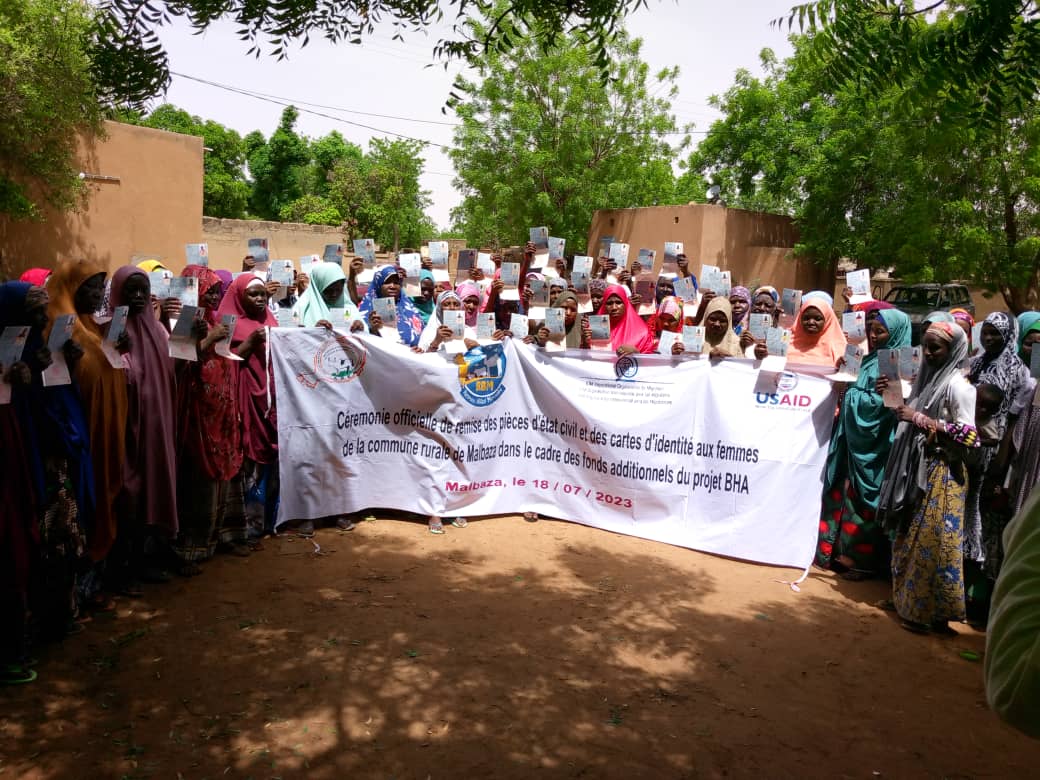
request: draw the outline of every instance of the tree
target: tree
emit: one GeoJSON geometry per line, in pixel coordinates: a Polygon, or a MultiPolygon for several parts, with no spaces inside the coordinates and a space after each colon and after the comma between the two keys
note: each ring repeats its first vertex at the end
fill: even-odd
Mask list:
{"type": "Polygon", "coordinates": [[[824,67],[831,86],[855,83],[876,93],[893,86],[906,88],[904,99],[911,104],[942,97],[951,114],[970,115],[989,125],[999,125],[1005,116],[1023,112],[1035,100],[1040,77],[1040,3],[1034,0],[928,0],[919,6],[911,0],[817,0],[795,6],[789,16],[776,22],[814,33],[814,55],[824,67]]]}
{"type": "Polygon", "coordinates": [[[75,0],[8,0],[0,5],[0,134],[0,213],[16,218],[38,218],[44,205],[62,210],[79,204],[83,190],[75,160],[77,138],[84,134],[101,134],[103,119],[92,79],[89,52],[92,16],[87,6],[75,0]]]}
{"type": "Polygon", "coordinates": [[[363,157],[365,152],[358,145],[346,141],[338,131],[332,131],[327,135],[310,142],[310,148],[311,164],[308,169],[306,186],[307,192],[324,197],[328,195],[329,182],[332,170],[339,161],[349,158],[359,162],[363,157]]]}
{"type": "Polygon", "coordinates": [[[333,42],[359,43],[382,22],[393,26],[395,39],[424,30],[455,16],[450,36],[436,44],[432,54],[446,59],[461,58],[475,66],[492,49],[503,52],[520,43],[535,40],[544,50],[552,47],[563,33],[591,45],[594,59],[605,69],[609,39],[621,18],[631,10],[647,4],[647,0],[596,0],[577,4],[571,0],[515,0],[499,8],[493,23],[482,26],[480,34],[475,36],[469,22],[471,13],[481,13],[492,4],[482,0],[343,0],[333,3],[317,3],[300,0],[229,0],[215,3],[208,0],[104,0],[98,24],[94,57],[100,81],[111,86],[114,102],[138,107],[155,95],[165,91],[170,81],[167,56],[157,30],[175,16],[184,19],[199,33],[218,20],[230,19],[238,26],[240,38],[250,45],[249,52],[258,55],[265,49],[278,58],[285,58],[294,42],[306,45],[313,33],[333,42]]]}
{"type": "Polygon", "coordinates": [[[295,128],[298,112],[293,106],[284,108],[279,125],[267,142],[257,130],[247,135],[245,141],[249,169],[253,182],[251,206],[255,214],[262,219],[277,220],[282,209],[304,194],[306,168],[311,159],[306,140],[296,133],[295,128]]]}
{"type": "Polygon", "coordinates": [[[129,117],[132,123],[163,130],[202,137],[206,148],[204,160],[204,214],[214,217],[242,219],[245,215],[251,191],[245,177],[245,145],[237,132],[212,120],[204,120],[170,104],[162,104],[144,118],[135,119],[129,117]]]}
{"type": "Polygon", "coordinates": [[[373,139],[370,145],[369,160],[369,184],[372,194],[372,201],[367,211],[372,227],[372,234],[381,243],[397,251],[401,245],[418,246],[423,239],[432,237],[435,226],[425,213],[425,209],[432,203],[428,191],[422,190],[419,181],[424,161],[420,154],[425,147],[425,143],[401,139],[373,139]]]}
{"type": "MultiPolygon", "coordinates": [[[[463,201],[453,214],[457,227],[474,242],[484,245],[511,243],[526,235],[529,226],[546,224],[573,249],[584,248],[593,211],[599,208],[628,207],[672,202],[675,195],[671,162],[675,151],[666,139],[672,134],[681,135],[669,110],[679,69],[667,69],[658,74],[652,88],[648,66],[639,58],[641,43],[620,32],[609,44],[609,80],[602,81],[593,50],[572,37],[560,40],[559,46],[544,55],[532,41],[505,53],[493,52],[478,64],[479,81],[461,85],[467,97],[454,107],[462,123],[455,133],[452,156],[463,201]]],[[[482,26],[476,25],[476,38],[484,34],[482,26]]]]}
{"type": "Polygon", "coordinates": [[[425,144],[402,140],[372,139],[368,153],[360,157],[349,155],[337,159],[328,177],[328,199],[342,217],[344,232],[351,237],[370,237],[383,246],[397,248],[403,245],[417,245],[435,234],[435,226],[424,211],[430,204],[429,193],[421,188],[419,181],[424,161],[420,155],[425,144]]]}
{"type": "Polygon", "coordinates": [[[917,102],[917,110],[909,111],[904,88],[891,87],[879,95],[863,95],[854,85],[828,92],[829,76],[813,51],[813,40],[796,39],[794,57],[778,64],[770,51],[762,53],[767,75],[760,81],[741,71],[733,87],[714,103],[724,114],[685,164],[691,175],[719,182],[730,205],[778,211],[795,217],[802,237],[796,251],[828,264],[846,256],[872,268],[894,267],[898,274],[914,282],[965,279],[1000,292],[1015,312],[1036,304],[1040,287],[1040,118],[1034,108],[995,124],[973,122],[962,115],[949,116],[941,100],[917,102]]]}

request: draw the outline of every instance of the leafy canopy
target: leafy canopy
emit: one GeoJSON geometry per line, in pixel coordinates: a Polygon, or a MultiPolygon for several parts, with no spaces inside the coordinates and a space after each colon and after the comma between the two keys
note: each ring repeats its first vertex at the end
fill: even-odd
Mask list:
{"type": "Polygon", "coordinates": [[[468,19],[488,13],[494,5],[486,0],[346,0],[321,3],[297,0],[103,0],[95,59],[99,81],[110,89],[113,102],[136,107],[167,88],[170,78],[167,55],[159,39],[158,29],[175,17],[184,19],[197,31],[205,30],[218,19],[230,19],[238,26],[240,38],[249,45],[249,52],[258,55],[263,51],[284,59],[293,43],[307,44],[313,34],[335,43],[359,43],[381,23],[391,26],[395,39],[421,32],[446,20],[452,21],[451,33],[433,47],[434,57],[462,59],[474,64],[490,50],[504,51],[531,38],[544,48],[555,46],[563,32],[590,44],[600,65],[606,66],[607,42],[622,17],[648,0],[517,0],[495,8],[495,19],[475,35],[468,19]]]}
{"type": "Polygon", "coordinates": [[[831,86],[857,84],[878,94],[892,86],[906,89],[904,102],[921,105],[940,96],[950,114],[972,117],[987,124],[999,124],[1006,115],[1023,112],[1035,99],[1040,78],[1040,4],[1035,0],[927,0],[917,3],[907,0],[816,0],[796,5],[788,16],[775,23],[814,33],[815,58],[822,64],[831,86]]]}
{"type": "MultiPolygon", "coordinates": [[[[672,163],[675,152],[670,140],[681,146],[688,142],[669,110],[679,69],[670,67],[653,77],[640,57],[641,42],[620,31],[607,45],[609,79],[601,79],[596,50],[575,38],[561,38],[557,47],[543,53],[535,41],[521,42],[507,52],[492,52],[478,64],[479,79],[461,84],[466,97],[453,106],[462,124],[455,132],[452,156],[463,201],[453,213],[456,229],[478,245],[507,245],[526,235],[529,226],[546,225],[574,251],[584,249],[591,217],[596,209],[672,203],[675,196],[672,163]]],[[[485,35],[483,26],[475,25],[475,37],[485,35]]]]}
{"type": "Polygon", "coordinates": [[[942,99],[908,101],[906,87],[890,86],[881,93],[863,92],[854,85],[834,87],[824,65],[816,55],[814,39],[798,38],[793,58],[779,64],[768,50],[762,54],[767,75],[759,80],[742,71],[729,91],[713,101],[724,114],[686,163],[686,178],[719,182],[729,205],[787,213],[797,220],[802,238],[796,250],[827,264],[848,257],[863,267],[894,268],[897,274],[911,281],[969,280],[1000,293],[1014,311],[1036,304],[1040,285],[1040,120],[1034,105],[991,124],[953,113],[942,99]]]}
{"type": "Polygon", "coordinates": [[[77,0],[4,0],[0,5],[0,117],[0,213],[19,218],[38,218],[44,205],[66,210],[78,204],[83,190],[75,163],[77,136],[82,132],[101,134],[102,116],[92,79],[89,51],[93,26],[91,11],[77,0]]]}

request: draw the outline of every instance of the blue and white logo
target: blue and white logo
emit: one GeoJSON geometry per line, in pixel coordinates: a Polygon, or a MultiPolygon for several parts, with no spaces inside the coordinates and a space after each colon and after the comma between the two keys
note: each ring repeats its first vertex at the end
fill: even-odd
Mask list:
{"type": "Polygon", "coordinates": [[[479,407],[489,406],[497,400],[505,391],[504,379],[507,367],[507,361],[501,344],[495,343],[470,350],[464,354],[456,357],[456,362],[459,366],[460,391],[463,398],[472,405],[479,407]]]}

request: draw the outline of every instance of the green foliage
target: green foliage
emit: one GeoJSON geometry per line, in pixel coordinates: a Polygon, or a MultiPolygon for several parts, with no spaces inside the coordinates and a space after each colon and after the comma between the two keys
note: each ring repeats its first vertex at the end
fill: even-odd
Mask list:
{"type": "Polygon", "coordinates": [[[249,169],[253,182],[253,188],[250,204],[253,211],[262,219],[277,220],[282,209],[303,195],[306,176],[306,168],[311,159],[306,140],[296,133],[295,128],[298,112],[293,106],[284,108],[279,125],[266,144],[259,132],[250,133],[245,139],[249,169]]]}
{"type": "Polygon", "coordinates": [[[969,117],[989,125],[999,125],[1006,116],[1023,112],[1035,101],[1040,75],[1040,4],[1035,0],[943,0],[918,4],[903,0],[818,0],[796,6],[788,17],[775,23],[814,33],[816,59],[823,64],[831,87],[856,84],[878,94],[891,87],[906,88],[905,102],[915,104],[941,98],[948,114],[969,117]]]}
{"type": "Polygon", "coordinates": [[[404,140],[373,139],[368,153],[360,157],[350,154],[337,160],[328,177],[328,197],[343,217],[344,232],[351,237],[371,237],[380,245],[396,249],[405,245],[418,246],[422,240],[435,235],[435,226],[424,211],[431,204],[429,193],[421,188],[419,181],[424,162],[421,154],[425,144],[404,140]]]}
{"type": "Polygon", "coordinates": [[[594,59],[605,71],[609,38],[623,15],[646,4],[646,0],[516,0],[498,9],[494,23],[487,25],[479,36],[470,35],[469,14],[480,14],[492,6],[485,0],[343,0],[333,3],[316,3],[305,0],[226,0],[103,0],[94,59],[99,82],[106,85],[112,102],[137,107],[166,89],[170,79],[168,59],[157,31],[173,17],[181,17],[200,33],[219,19],[230,19],[238,26],[239,36],[258,57],[262,51],[283,60],[294,43],[306,44],[314,33],[334,43],[359,43],[380,24],[393,26],[395,39],[421,32],[448,19],[453,21],[450,33],[433,47],[433,54],[446,60],[462,59],[475,66],[492,49],[500,53],[520,43],[533,41],[545,49],[553,47],[565,32],[590,44],[594,59]]]}
{"type": "Polygon", "coordinates": [[[77,206],[83,191],[75,161],[77,137],[82,134],[101,134],[102,117],[92,80],[89,50],[93,12],[75,0],[3,0],[0,4],[0,182],[0,213],[17,218],[38,218],[43,205],[65,210],[77,206]]]}
{"type": "Polygon", "coordinates": [[[215,217],[240,219],[245,217],[250,195],[250,187],[245,178],[246,148],[242,138],[233,130],[211,120],[204,120],[170,104],[162,104],[144,118],[127,117],[132,123],[173,132],[202,137],[206,149],[204,159],[204,214],[215,217]]]}
{"type": "MultiPolygon", "coordinates": [[[[675,151],[666,140],[677,128],[668,100],[675,94],[678,69],[667,69],[653,78],[640,56],[641,43],[620,32],[608,45],[610,79],[601,80],[596,51],[574,38],[562,37],[557,48],[543,54],[534,41],[515,41],[515,49],[491,53],[478,64],[479,81],[460,84],[467,97],[453,106],[463,124],[456,130],[451,155],[457,172],[456,185],[464,194],[463,202],[453,213],[456,228],[478,245],[510,244],[526,237],[529,226],[545,224],[575,252],[584,248],[593,211],[600,208],[633,207],[675,202],[675,190],[671,162],[675,151]]],[[[484,26],[476,25],[475,36],[484,36],[484,26]]]]}
{"type": "Polygon", "coordinates": [[[797,250],[827,264],[848,256],[864,267],[889,268],[909,281],[968,280],[1002,293],[1010,307],[1017,311],[1036,303],[1040,285],[1040,118],[1033,106],[996,124],[949,113],[944,101],[907,100],[908,87],[891,86],[881,94],[865,94],[853,85],[829,91],[830,77],[815,50],[816,39],[796,39],[794,57],[778,64],[769,51],[763,52],[764,79],[740,72],[733,87],[714,102],[724,114],[686,163],[687,175],[718,182],[729,205],[791,214],[797,220],[802,238],[797,250]]]}
{"type": "Polygon", "coordinates": [[[315,195],[305,195],[280,209],[279,217],[281,221],[290,222],[339,226],[343,221],[342,216],[338,210],[328,198],[315,195]]]}

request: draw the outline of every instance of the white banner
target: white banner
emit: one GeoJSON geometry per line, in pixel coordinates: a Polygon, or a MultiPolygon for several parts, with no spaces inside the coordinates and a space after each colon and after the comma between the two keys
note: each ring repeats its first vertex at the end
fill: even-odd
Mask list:
{"type": "Polygon", "coordinates": [[[804,568],[811,562],[817,537],[823,468],[833,416],[832,385],[818,376],[785,372],[773,392],[755,392],[758,373],[750,362],[641,355],[618,359],[611,353],[583,351],[549,354],[510,340],[464,356],[423,355],[377,338],[329,334],[321,329],[273,329],[270,334],[277,393],[281,488],[279,520],[312,519],[379,507],[446,516],[479,516],[529,511],[667,543],[753,561],[804,568]]]}

